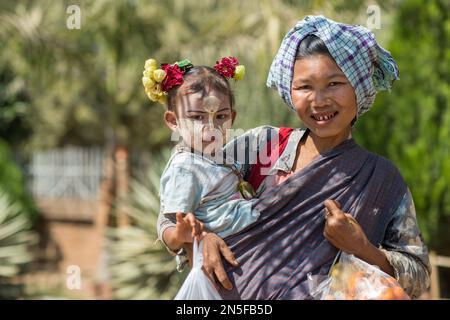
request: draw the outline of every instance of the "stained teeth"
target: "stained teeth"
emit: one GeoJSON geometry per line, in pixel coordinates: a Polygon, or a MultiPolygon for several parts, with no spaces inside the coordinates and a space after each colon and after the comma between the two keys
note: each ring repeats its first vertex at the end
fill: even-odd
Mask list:
{"type": "Polygon", "coordinates": [[[334,117],[335,115],[334,113],[326,116],[314,116],[312,117],[318,121],[321,121],[328,120],[334,117]]]}

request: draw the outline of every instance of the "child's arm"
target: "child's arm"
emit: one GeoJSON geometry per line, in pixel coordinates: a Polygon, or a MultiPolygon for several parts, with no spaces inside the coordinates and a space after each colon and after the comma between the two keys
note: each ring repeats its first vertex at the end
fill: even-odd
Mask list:
{"type": "Polygon", "coordinates": [[[164,232],[162,236],[164,241],[169,248],[173,251],[177,251],[186,243],[192,243],[194,238],[196,238],[200,241],[203,236],[204,232],[204,224],[200,221],[191,213],[189,213],[183,217],[183,215],[181,212],[177,212],[176,217],[176,223],[174,227],[168,227],[164,232]]]}

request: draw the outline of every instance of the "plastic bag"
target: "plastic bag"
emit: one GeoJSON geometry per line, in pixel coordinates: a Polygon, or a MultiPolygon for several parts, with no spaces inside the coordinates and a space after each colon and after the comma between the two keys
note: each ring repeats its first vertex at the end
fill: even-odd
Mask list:
{"type": "Polygon", "coordinates": [[[310,290],[310,294],[317,300],[410,300],[409,296],[407,295],[395,279],[382,271],[376,266],[371,265],[361,260],[350,254],[342,253],[339,262],[333,265],[328,276],[308,274],[308,282],[310,290]]]}
{"type": "Polygon", "coordinates": [[[222,300],[222,299],[218,292],[205,274],[202,269],[203,261],[203,240],[198,245],[197,241],[194,241],[193,246],[193,266],[190,272],[184,282],[182,286],[174,299],[177,300],[222,300]]]}

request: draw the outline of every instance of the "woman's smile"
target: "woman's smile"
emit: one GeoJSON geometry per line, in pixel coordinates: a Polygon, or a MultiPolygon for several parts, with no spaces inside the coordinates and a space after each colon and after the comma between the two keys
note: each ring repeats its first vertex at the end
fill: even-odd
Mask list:
{"type": "Polygon", "coordinates": [[[312,119],[315,120],[318,125],[324,125],[329,123],[337,116],[339,112],[337,111],[332,111],[330,112],[325,112],[317,113],[313,113],[311,116],[312,119]]]}

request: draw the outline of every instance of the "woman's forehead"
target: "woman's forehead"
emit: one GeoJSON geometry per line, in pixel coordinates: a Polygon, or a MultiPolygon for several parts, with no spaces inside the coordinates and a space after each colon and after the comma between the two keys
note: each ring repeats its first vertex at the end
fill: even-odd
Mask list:
{"type": "Polygon", "coordinates": [[[295,80],[299,79],[308,78],[314,77],[327,79],[337,77],[345,77],[345,75],[333,59],[325,55],[315,55],[303,58],[296,60],[294,67],[294,72],[293,76],[295,80]]]}

